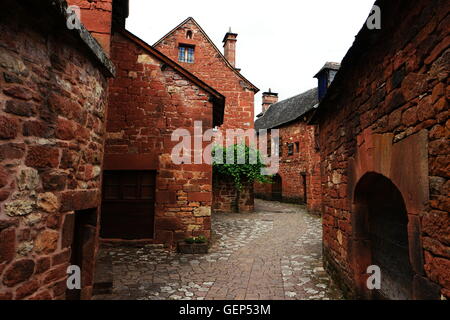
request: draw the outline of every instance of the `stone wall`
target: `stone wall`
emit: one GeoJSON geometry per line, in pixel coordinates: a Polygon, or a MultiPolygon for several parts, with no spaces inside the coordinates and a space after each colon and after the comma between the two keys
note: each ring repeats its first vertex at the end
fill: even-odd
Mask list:
{"type": "Polygon", "coordinates": [[[235,70],[227,63],[223,57],[219,56],[217,51],[196,24],[192,20],[188,20],[185,24],[181,26],[161,42],[156,45],[155,47],[174,61],[178,62],[178,48],[179,44],[186,44],[195,46],[195,59],[194,63],[187,63],[179,62],[182,66],[210,85],[226,97],[225,116],[224,124],[220,127],[225,130],[229,128],[233,129],[237,128],[246,130],[254,127],[254,96],[258,89],[255,88],[241,78],[235,70]],[[186,39],[187,31],[192,31],[192,39],[186,39]]]}
{"type": "MultiPolygon", "coordinates": [[[[220,129],[225,132],[226,129],[241,129],[245,130],[254,128],[254,95],[259,90],[239,75],[239,70],[230,65],[222,55],[220,55],[208,37],[193,19],[189,19],[177,28],[160,42],[155,45],[155,47],[170,58],[178,63],[225,96],[225,107],[224,122],[220,129]],[[194,63],[186,63],[178,61],[178,48],[180,44],[184,44],[194,46],[195,52],[195,59],[194,63]],[[192,39],[187,39],[187,32],[192,31],[192,39]]],[[[218,189],[213,192],[218,194],[229,188],[228,184],[221,185],[221,181],[219,179],[215,185],[218,189]]],[[[218,208],[222,206],[225,208],[230,207],[231,203],[238,201],[237,199],[231,199],[226,203],[214,205],[218,208]]],[[[249,199],[249,203],[253,203],[255,199],[249,199]]],[[[230,190],[230,193],[238,194],[230,190]]]]}
{"type": "MultiPolygon", "coordinates": [[[[312,212],[321,212],[321,190],[320,167],[320,156],[316,142],[315,131],[315,126],[306,124],[304,121],[301,120],[285,125],[279,128],[280,140],[280,147],[282,151],[280,158],[280,167],[278,173],[282,181],[282,200],[287,202],[298,203],[306,203],[308,209],[312,212]],[[288,155],[288,145],[293,143],[293,155],[288,155]],[[305,176],[306,178],[306,200],[305,197],[305,176]]],[[[272,199],[272,184],[262,184],[256,183],[255,188],[256,196],[265,199],[272,199]]]]}
{"type": "MultiPolygon", "coordinates": [[[[114,32],[112,44],[112,58],[118,67],[117,77],[110,83],[110,102],[108,113],[105,165],[105,170],[157,170],[156,187],[155,232],[155,241],[174,246],[176,242],[192,236],[201,235],[210,236],[211,224],[210,220],[212,196],[212,166],[205,164],[200,165],[188,164],[175,165],[172,161],[171,156],[172,148],[180,142],[171,142],[172,132],[177,129],[187,129],[193,137],[194,121],[202,121],[204,131],[213,127],[213,105],[210,101],[211,95],[165,63],[154,49],[141,46],[134,36],[126,32],[114,32]]],[[[203,148],[210,143],[204,142],[203,148]]]]}
{"type": "Polygon", "coordinates": [[[84,25],[99,43],[109,56],[110,50],[111,36],[112,20],[113,0],[68,0],[68,5],[78,6],[80,10],[81,21],[84,25]]]}
{"type": "MultiPolygon", "coordinates": [[[[101,65],[89,47],[81,39],[78,33],[69,33],[65,26],[65,19],[55,2],[43,1],[37,6],[26,1],[4,1],[0,9],[0,247],[0,299],[65,299],[67,268],[70,263],[74,228],[73,222],[76,210],[93,209],[94,219],[89,237],[84,239],[86,252],[83,262],[81,298],[89,298],[92,290],[92,264],[95,260],[98,211],[100,203],[100,173],[102,164],[105,121],[104,113],[107,101],[107,80],[101,65]]],[[[85,33],[85,40],[91,36],[85,33]]]]}
{"type": "Polygon", "coordinates": [[[254,212],[254,189],[253,184],[244,183],[241,190],[237,189],[233,181],[225,179],[214,179],[213,184],[213,213],[249,213],[254,212]]]}
{"type": "Polygon", "coordinates": [[[409,1],[378,1],[383,15],[383,25],[380,31],[362,30],[343,62],[341,68],[324,101],[317,117],[319,124],[322,167],[324,250],[327,268],[340,282],[350,295],[364,295],[365,269],[371,258],[362,253],[367,250],[359,232],[367,226],[360,216],[361,208],[354,194],[359,180],[369,173],[377,173],[391,180],[402,194],[408,215],[408,230],[409,258],[414,271],[412,297],[417,299],[450,297],[449,165],[449,144],[448,73],[450,69],[450,55],[448,30],[449,20],[449,1],[431,1],[421,0],[413,3],[409,1]]]}

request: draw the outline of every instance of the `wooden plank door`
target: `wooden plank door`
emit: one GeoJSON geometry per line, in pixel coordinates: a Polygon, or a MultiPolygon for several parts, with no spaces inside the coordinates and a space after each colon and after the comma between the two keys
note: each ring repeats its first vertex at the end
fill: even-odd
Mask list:
{"type": "Polygon", "coordinates": [[[154,213],[156,171],[130,171],[105,171],[103,182],[103,196],[101,226],[101,237],[107,239],[123,239],[128,240],[151,239],[154,237],[154,213]]]}

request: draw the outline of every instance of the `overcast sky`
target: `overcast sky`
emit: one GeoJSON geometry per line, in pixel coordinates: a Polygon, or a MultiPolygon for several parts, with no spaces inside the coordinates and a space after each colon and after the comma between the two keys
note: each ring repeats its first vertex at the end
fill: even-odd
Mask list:
{"type": "Polygon", "coordinates": [[[280,101],[317,86],[316,79],[312,78],[326,61],[340,62],[352,44],[355,36],[363,25],[370,12],[375,0],[271,0],[229,0],[225,1],[211,0],[171,0],[163,1],[141,0],[130,0],[130,13],[126,28],[150,44],[154,43],[188,17],[192,16],[202,27],[219,49],[223,48],[222,40],[229,27],[234,32],[239,34],[237,45],[237,67],[242,69],[242,74],[261,90],[255,98],[255,115],[261,111],[261,93],[271,88],[273,92],[278,92],[280,101]]]}

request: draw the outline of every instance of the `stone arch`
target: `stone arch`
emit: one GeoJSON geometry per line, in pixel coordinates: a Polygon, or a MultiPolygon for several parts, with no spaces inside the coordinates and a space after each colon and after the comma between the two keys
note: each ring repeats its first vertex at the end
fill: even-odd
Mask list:
{"type": "Polygon", "coordinates": [[[409,254],[408,219],[408,213],[402,193],[392,181],[383,175],[373,172],[368,172],[358,182],[355,188],[353,203],[353,229],[355,278],[360,295],[366,298],[397,299],[413,299],[413,285],[414,273],[409,254]],[[378,265],[381,270],[381,290],[371,290],[367,289],[367,268],[371,265],[378,265]]]}

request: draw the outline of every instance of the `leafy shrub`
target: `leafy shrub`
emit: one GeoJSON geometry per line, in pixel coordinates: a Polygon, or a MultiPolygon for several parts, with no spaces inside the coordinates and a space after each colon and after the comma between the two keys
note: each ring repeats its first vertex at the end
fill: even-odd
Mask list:
{"type": "Polygon", "coordinates": [[[191,244],[197,243],[198,244],[205,243],[209,240],[204,236],[197,236],[199,237],[194,237],[186,238],[185,241],[186,243],[191,244]]]}
{"type": "Polygon", "coordinates": [[[207,242],[207,238],[204,236],[199,236],[195,238],[195,243],[205,243],[207,242]]]}
{"type": "Polygon", "coordinates": [[[223,178],[231,178],[234,182],[235,186],[241,191],[244,183],[251,183],[255,182],[268,183],[272,183],[272,176],[266,176],[261,174],[262,169],[266,167],[262,160],[261,155],[259,151],[244,144],[235,144],[225,148],[217,146],[214,147],[212,152],[213,160],[213,170],[216,177],[223,178]],[[230,164],[226,163],[228,158],[234,158],[234,163],[230,164]],[[245,163],[240,164],[238,160],[240,160],[245,163]],[[219,156],[221,152],[223,159],[219,156]],[[257,160],[252,162],[251,164],[251,159],[257,160]]]}

